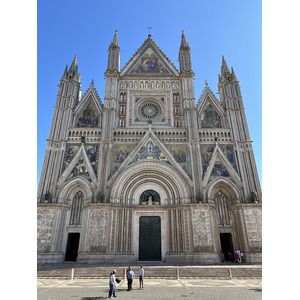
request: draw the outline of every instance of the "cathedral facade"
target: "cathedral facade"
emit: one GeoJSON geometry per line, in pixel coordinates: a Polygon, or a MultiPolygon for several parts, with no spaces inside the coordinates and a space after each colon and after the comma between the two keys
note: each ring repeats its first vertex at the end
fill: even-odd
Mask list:
{"type": "Polygon", "coordinates": [[[57,263],[67,261],[76,261],[82,263],[156,261],[211,264],[219,262],[218,254],[221,249],[228,260],[228,252],[242,251],[244,263],[261,263],[262,236],[261,231],[262,218],[261,189],[239,84],[233,68],[229,69],[223,56],[218,86],[219,101],[206,83],[197,104],[195,99],[190,47],[183,31],[179,51],[179,71],[170,61],[149,35],[125,66],[120,71],[120,50],[117,30],[109,47],[104,98],[102,102],[92,81],[88,89],[81,96],[81,82],[76,55],[70,67],[66,67],[60,82],[40,179],[37,199],[38,263],[57,263]]]}

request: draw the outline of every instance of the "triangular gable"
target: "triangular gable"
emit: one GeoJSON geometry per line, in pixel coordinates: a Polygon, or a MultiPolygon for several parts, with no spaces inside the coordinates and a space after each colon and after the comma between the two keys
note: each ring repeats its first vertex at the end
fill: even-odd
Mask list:
{"type": "Polygon", "coordinates": [[[191,183],[191,179],[189,176],[180,165],[181,164],[177,163],[173,156],[158,138],[150,128],[145,135],[136,146],[134,150],[129,154],[122,164],[109,180],[108,185],[124,170],[125,170],[128,165],[138,162],[145,161],[154,160],[166,163],[171,165],[182,174],[187,181],[191,183]]]}
{"type": "Polygon", "coordinates": [[[76,115],[75,123],[75,127],[98,127],[98,123],[100,122],[99,118],[102,114],[102,106],[100,98],[94,86],[93,80],[91,84],[88,89],[84,94],[81,100],[77,106],[74,111],[75,117],[76,115]],[[85,126],[85,124],[90,125],[92,126],[85,126]]]}
{"type": "Polygon", "coordinates": [[[217,99],[208,86],[206,84],[206,86],[201,96],[197,105],[198,114],[199,118],[198,120],[200,129],[201,128],[221,128],[223,127],[225,122],[224,117],[224,110],[220,103],[219,103],[217,99]]]}
{"type": "Polygon", "coordinates": [[[154,140],[153,142],[153,138],[149,137],[148,139],[140,149],[137,153],[134,158],[131,162],[132,163],[145,160],[156,160],[165,162],[170,164],[170,162],[168,161],[158,145],[154,140]]]}
{"type": "Polygon", "coordinates": [[[77,176],[84,176],[88,178],[95,186],[97,182],[96,176],[85,149],[83,143],[80,148],[77,152],[75,156],[67,167],[62,174],[58,181],[58,186],[60,186],[63,182],[68,181],[77,176]]]}
{"type": "Polygon", "coordinates": [[[121,71],[120,75],[123,76],[180,76],[176,68],[159,48],[151,38],[149,37],[134,55],[121,71]]]}
{"type": "Polygon", "coordinates": [[[203,176],[203,186],[206,187],[210,180],[211,180],[216,177],[226,177],[230,179],[240,186],[242,186],[241,178],[240,177],[237,173],[220,148],[217,144],[213,152],[209,161],[209,164],[203,176]]]}
{"type": "Polygon", "coordinates": [[[222,106],[214,94],[208,86],[209,85],[206,85],[199,99],[197,106],[197,110],[199,113],[203,111],[208,101],[209,102],[214,106],[219,115],[224,115],[224,110],[222,106]]]}

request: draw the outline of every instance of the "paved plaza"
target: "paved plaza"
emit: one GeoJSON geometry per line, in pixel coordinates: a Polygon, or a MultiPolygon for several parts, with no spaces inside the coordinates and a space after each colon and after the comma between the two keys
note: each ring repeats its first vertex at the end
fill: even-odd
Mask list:
{"type": "MultiPolygon", "coordinates": [[[[144,290],[139,290],[138,279],[134,279],[133,286],[133,291],[127,292],[127,280],[122,279],[121,283],[117,286],[116,299],[150,299],[154,300],[165,299],[183,299],[188,298],[192,299],[213,300],[244,300],[262,300],[262,281],[260,278],[256,279],[235,279],[231,280],[219,279],[181,279],[177,280],[159,279],[144,279],[144,290]]],[[[77,300],[95,300],[108,299],[108,279],[77,279],[73,280],[51,279],[38,279],[37,284],[37,300],[62,300],[66,299],[77,300]]]]}

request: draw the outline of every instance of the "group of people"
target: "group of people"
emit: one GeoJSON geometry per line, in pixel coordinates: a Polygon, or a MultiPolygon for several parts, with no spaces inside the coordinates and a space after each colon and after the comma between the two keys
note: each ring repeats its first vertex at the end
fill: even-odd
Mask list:
{"type": "MultiPolygon", "coordinates": [[[[118,297],[115,295],[116,289],[116,283],[120,283],[122,281],[116,278],[116,270],[112,270],[114,271],[110,274],[109,287],[109,298],[112,299],[112,297],[118,297]]],[[[132,286],[133,280],[135,276],[134,272],[133,272],[131,267],[129,266],[126,273],[127,279],[127,291],[131,291],[132,290],[132,286]]],[[[140,266],[139,275],[139,288],[140,290],[143,289],[143,285],[144,269],[142,265],[140,266]]]]}
{"type": "MultiPolygon", "coordinates": [[[[238,251],[236,251],[235,254],[234,254],[230,252],[228,252],[228,255],[229,259],[232,263],[237,262],[235,263],[240,263],[242,262],[241,257],[241,253],[238,251]]],[[[225,260],[225,257],[223,253],[222,252],[221,250],[219,254],[220,261],[222,264],[225,260]]]]}

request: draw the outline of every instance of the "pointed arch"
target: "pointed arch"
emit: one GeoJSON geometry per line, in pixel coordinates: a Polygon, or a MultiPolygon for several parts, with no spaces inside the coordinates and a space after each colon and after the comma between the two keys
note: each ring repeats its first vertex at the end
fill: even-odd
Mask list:
{"type": "Polygon", "coordinates": [[[234,204],[241,203],[242,196],[238,187],[231,181],[226,178],[220,177],[222,178],[216,178],[211,181],[208,185],[206,191],[206,196],[208,203],[215,203],[215,197],[218,192],[221,192],[226,198],[228,202],[228,204],[234,204]]]}
{"type": "Polygon", "coordinates": [[[94,192],[93,188],[91,184],[87,178],[83,176],[79,176],[75,178],[68,182],[63,183],[59,188],[58,193],[58,203],[61,203],[70,204],[75,195],[79,192],[83,192],[83,197],[85,202],[91,202],[93,198],[94,194],[94,192]]]}

